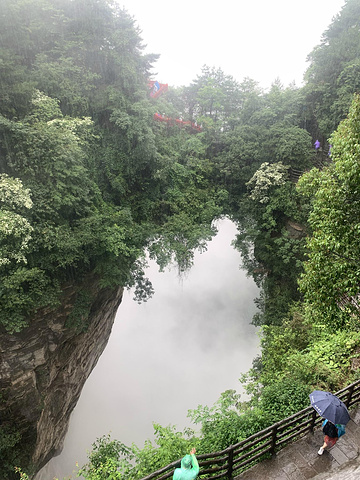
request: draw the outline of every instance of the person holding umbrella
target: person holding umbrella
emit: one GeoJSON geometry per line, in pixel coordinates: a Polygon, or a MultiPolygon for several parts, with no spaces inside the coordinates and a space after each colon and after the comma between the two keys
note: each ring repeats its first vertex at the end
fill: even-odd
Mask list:
{"type": "Polygon", "coordinates": [[[325,419],[322,425],[323,429],[324,437],[324,442],[318,451],[318,455],[322,455],[325,449],[333,447],[336,443],[338,439],[345,433],[345,425],[339,424],[334,425],[333,423],[325,419]]]}
{"type": "Polygon", "coordinates": [[[345,433],[345,426],[350,419],[350,416],[346,406],[338,397],[329,392],[316,390],[309,395],[311,404],[313,407],[325,420],[322,425],[324,434],[325,435],[323,444],[317,454],[322,455],[325,449],[333,447],[337,441],[339,437],[345,433]]]}

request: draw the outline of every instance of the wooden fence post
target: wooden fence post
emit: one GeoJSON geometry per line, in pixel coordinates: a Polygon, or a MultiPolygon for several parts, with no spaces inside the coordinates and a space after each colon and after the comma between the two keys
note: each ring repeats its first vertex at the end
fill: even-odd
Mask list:
{"type": "Polygon", "coordinates": [[[232,480],[233,464],[233,455],[234,451],[232,446],[230,446],[230,448],[228,458],[228,467],[227,476],[228,480],[232,480]]]}
{"type": "Polygon", "coordinates": [[[346,407],[349,407],[349,405],[352,399],[352,395],[354,390],[354,385],[352,384],[349,388],[349,390],[346,401],[345,402],[346,407]]]}
{"type": "Polygon", "coordinates": [[[311,433],[314,433],[315,422],[317,417],[317,412],[314,410],[312,414],[311,422],[310,425],[309,429],[311,433]]]}
{"type": "Polygon", "coordinates": [[[274,455],[276,454],[276,450],[277,432],[279,423],[275,423],[273,426],[272,431],[272,435],[270,451],[271,454],[274,455]]]}

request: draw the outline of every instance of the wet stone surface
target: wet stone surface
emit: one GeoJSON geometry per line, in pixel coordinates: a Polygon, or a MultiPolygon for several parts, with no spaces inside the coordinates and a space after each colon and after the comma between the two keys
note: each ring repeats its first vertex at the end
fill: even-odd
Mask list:
{"type": "Polygon", "coordinates": [[[314,434],[309,434],[300,440],[282,449],[277,455],[270,459],[264,461],[235,478],[235,480],[307,480],[311,479],[318,480],[360,480],[360,407],[356,410],[351,411],[351,419],[346,428],[346,434],[338,440],[337,444],[331,449],[325,452],[320,457],[317,453],[323,442],[323,435],[321,430],[314,431],[314,434]]]}

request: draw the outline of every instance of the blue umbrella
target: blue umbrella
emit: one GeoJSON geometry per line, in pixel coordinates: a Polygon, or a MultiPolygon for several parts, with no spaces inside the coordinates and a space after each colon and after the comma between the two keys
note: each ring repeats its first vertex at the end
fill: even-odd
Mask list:
{"type": "Polygon", "coordinates": [[[346,425],[350,419],[350,415],[346,406],[341,400],[330,392],[322,391],[315,390],[309,395],[311,404],[314,409],[319,413],[319,415],[328,420],[334,424],[339,424],[346,425]]]}

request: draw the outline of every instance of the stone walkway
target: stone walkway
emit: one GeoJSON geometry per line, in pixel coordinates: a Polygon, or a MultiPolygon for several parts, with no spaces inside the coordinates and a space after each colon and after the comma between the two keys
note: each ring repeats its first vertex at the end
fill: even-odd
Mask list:
{"type": "Polygon", "coordinates": [[[321,457],[317,453],[319,448],[323,443],[323,434],[321,430],[316,430],[314,434],[309,434],[302,439],[283,449],[274,457],[264,461],[235,478],[235,480],[306,480],[310,479],[319,480],[360,480],[360,458],[359,454],[360,446],[360,408],[350,412],[351,416],[351,420],[346,427],[346,434],[338,440],[337,444],[329,451],[325,451],[321,457]]]}

